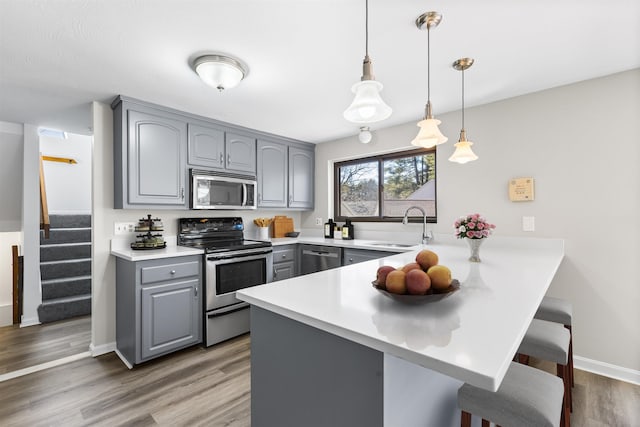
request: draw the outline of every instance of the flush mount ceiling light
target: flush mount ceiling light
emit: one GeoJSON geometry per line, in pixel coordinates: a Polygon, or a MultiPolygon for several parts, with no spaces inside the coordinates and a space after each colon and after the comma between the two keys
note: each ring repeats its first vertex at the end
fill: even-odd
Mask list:
{"type": "Polygon", "coordinates": [[[462,128],[461,128],[459,141],[454,145],[456,148],[452,156],[447,160],[463,164],[478,159],[478,156],[472,151],[471,146],[473,142],[466,140],[466,132],[464,126],[464,71],[472,66],[475,61],[471,58],[462,58],[455,61],[452,65],[454,69],[461,71],[462,75],[462,128]]]}
{"type": "Polygon", "coordinates": [[[360,132],[358,136],[360,142],[364,144],[368,144],[372,139],[372,135],[368,126],[364,126],[360,127],[360,132]]]}
{"type": "Polygon", "coordinates": [[[349,107],[344,111],[343,115],[346,120],[355,123],[374,123],[388,118],[391,114],[392,110],[381,98],[379,92],[383,89],[383,85],[375,80],[372,70],[372,65],[368,53],[368,0],[365,0],[365,57],[363,63],[363,74],[360,82],[355,83],[352,87],[352,92],[355,93],[355,98],[349,107]]]}
{"type": "Polygon", "coordinates": [[[206,55],[198,57],[194,60],[193,67],[195,71],[206,84],[215,88],[220,91],[237,86],[242,79],[247,76],[247,69],[237,60],[227,56],[219,55],[206,55]]]}
{"type": "Polygon", "coordinates": [[[433,118],[432,109],[430,98],[430,29],[438,26],[442,19],[442,14],[432,11],[420,15],[416,20],[416,26],[420,29],[427,29],[427,61],[428,65],[427,69],[428,97],[427,103],[425,109],[425,118],[416,124],[420,129],[417,136],[411,141],[412,145],[426,148],[430,148],[436,145],[444,143],[449,139],[440,132],[438,126],[442,121],[433,118]]]}

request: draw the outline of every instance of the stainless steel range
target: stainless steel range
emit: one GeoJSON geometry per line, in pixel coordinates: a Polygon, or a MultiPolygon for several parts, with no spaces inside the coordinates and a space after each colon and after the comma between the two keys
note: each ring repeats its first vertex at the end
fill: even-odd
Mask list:
{"type": "Polygon", "coordinates": [[[179,218],[178,245],[202,248],[205,252],[205,322],[205,345],[209,346],[249,331],[249,304],[235,298],[235,291],[241,289],[270,282],[272,278],[272,246],[270,242],[248,240],[244,239],[244,225],[241,217],[219,217],[215,218],[179,218]]]}

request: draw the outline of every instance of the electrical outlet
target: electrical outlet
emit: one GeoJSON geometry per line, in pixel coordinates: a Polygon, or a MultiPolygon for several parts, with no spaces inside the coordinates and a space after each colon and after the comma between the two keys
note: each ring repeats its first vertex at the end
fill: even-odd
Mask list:
{"type": "Polygon", "coordinates": [[[322,226],[323,221],[322,223],[322,218],[316,218],[316,225],[320,226],[321,224],[322,226]]]}
{"type": "Polygon", "coordinates": [[[531,216],[523,216],[522,219],[522,225],[523,231],[530,232],[536,231],[535,230],[535,217],[531,216]]]}
{"type": "Polygon", "coordinates": [[[126,234],[130,232],[134,232],[135,228],[135,223],[131,222],[117,222],[115,223],[114,224],[114,233],[115,235],[119,235],[126,234]]]}

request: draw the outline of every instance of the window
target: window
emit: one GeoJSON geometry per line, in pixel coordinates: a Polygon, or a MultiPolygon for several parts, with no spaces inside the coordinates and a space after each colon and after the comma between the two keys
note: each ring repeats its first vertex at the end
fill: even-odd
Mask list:
{"type": "MultiPolygon", "coordinates": [[[[435,149],[420,149],[334,163],[334,216],[337,221],[344,221],[347,217],[353,221],[396,221],[404,216],[405,211],[412,206],[417,206],[425,210],[429,222],[436,222],[436,168],[435,149]]],[[[418,210],[411,210],[409,216],[421,216],[418,210]]]]}

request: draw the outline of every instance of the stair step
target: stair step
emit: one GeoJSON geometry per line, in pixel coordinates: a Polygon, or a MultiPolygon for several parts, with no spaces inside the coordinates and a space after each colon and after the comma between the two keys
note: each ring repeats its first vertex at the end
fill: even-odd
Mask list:
{"type": "Polygon", "coordinates": [[[67,278],[82,276],[91,276],[91,259],[81,259],[79,260],[67,260],[57,261],[41,262],[40,266],[41,280],[45,280],[67,278]]]}
{"type": "Polygon", "coordinates": [[[40,245],[40,258],[41,262],[76,259],[83,258],[91,258],[91,243],[67,243],[63,244],[40,245]]]}
{"type": "Polygon", "coordinates": [[[50,217],[50,225],[51,229],[58,228],[64,228],[87,227],[91,227],[91,215],[69,215],[51,214],[50,217]]]}
{"type": "Polygon", "coordinates": [[[91,228],[59,228],[59,229],[50,229],[50,237],[46,239],[43,232],[40,233],[40,245],[46,245],[66,243],[91,242],[91,228]]]}
{"type": "Polygon", "coordinates": [[[80,276],[80,277],[46,280],[41,280],[42,294],[42,298],[43,302],[54,299],[68,297],[91,294],[91,276],[80,276]]]}
{"type": "Polygon", "coordinates": [[[52,322],[78,316],[83,316],[91,313],[91,294],[71,297],[59,298],[43,302],[38,308],[39,321],[42,323],[52,322]]]}

